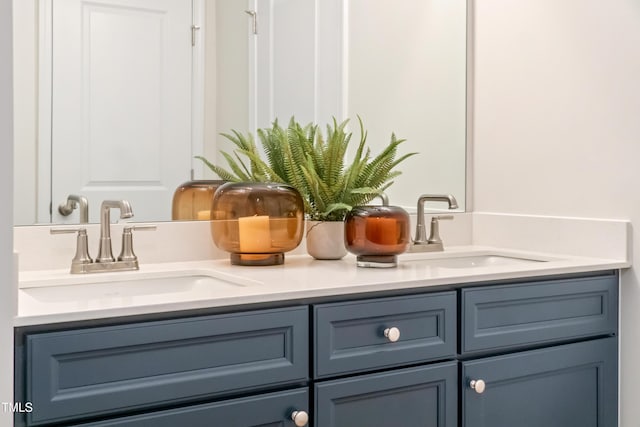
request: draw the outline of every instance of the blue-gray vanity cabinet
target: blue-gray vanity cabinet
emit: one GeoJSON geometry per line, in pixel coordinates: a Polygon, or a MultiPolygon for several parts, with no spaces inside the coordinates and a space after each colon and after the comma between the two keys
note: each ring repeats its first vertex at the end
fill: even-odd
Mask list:
{"type": "Polygon", "coordinates": [[[617,423],[617,356],[618,274],[610,272],[476,286],[472,284],[442,290],[394,296],[371,297],[341,301],[334,298],[318,298],[307,305],[95,327],[83,325],[39,332],[39,328],[19,330],[16,351],[16,400],[33,403],[33,413],[16,416],[16,426],[158,427],[182,425],[238,427],[295,426],[290,415],[295,411],[307,411],[312,420],[311,427],[394,427],[398,426],[459,427],[615,427],[617,423]]]}
{"type": "Polygon", "coordinates": [[[399,297],[392,297],[315,305],[313,310],[314,318],[315,378],[324,378],[337,375],[421,363],[455,357],[456,351],[456,314],[457,299],[455,291],[449,291],[399,297]],[[393,328],[395,336],[388,332],[393,328]]]}
{"type": "Polygon", "coordinates": [[[319,382],[315,384],[315,427],[385,427],[408,426],[435,427],[457,427],[458,396],[457,377],[458,368],[455,361],[357,376],[342,379],[319,382]]]}
{"type": "Polygon", "coordinates": [[[296,427],[291,417],[294,411],[302,411],[309,412],[309,395],[307,387],[280,392],[259,394],[259,395],[179,408],[170,410],[156,412],[92,423],[75,425],[74,427],[178,427],[210,427],[214,426],[229,427],[296,427]]]}
{"type": "Polygon", "coordinates": [[[498,356],[463,362],[461,375],[463,407],[462,427],[617,427],[617,337],[606,338],[498,356]],[[484,381],[484,391],[476,385],[474,390],[470,385],[471,381],[484,381]]]}
{"type": "Polygon", "coordinates": [[[27,334],[25,342],[25,399],[33,404],[33,411],[26,416],[27,425],[34,426],[124,413],[132,411],[258,391],[283,385],[306,383],[308,379],[308,307],[299,307],[263,310],[91,328],[82,328],[53,332],[27,334]]]}

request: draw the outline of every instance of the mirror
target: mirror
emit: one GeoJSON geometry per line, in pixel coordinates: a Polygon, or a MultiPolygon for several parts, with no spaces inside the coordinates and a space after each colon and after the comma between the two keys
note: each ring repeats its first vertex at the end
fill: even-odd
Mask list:
{"type": "MultiPolygon", "coordinates": [[[[202,154],[213,162],[224,163],[218,150],[231,151],[232,145],[218,134],[233,129],[245,132],[269,125],[275,116],[285,124],[293,114],[300,122],[314,121],[322,126],[333,118],[350,118],[355,138],[358,134],[356,116],[362,117],[374,155],[388,143],[392,132],[406,140],[401,150],[420,153],[401,164],[402,174],[388,191],[391,204],[413,209],[420,193],[453,193],[464,210],[466,174],[466,81],[467,1],[461,0],[197,0],[176,15],[180,19],[179,46],[188,45],[186,60],[176,61],[163,51],[172,41],[166,22],[157,24],[150,8],[158,3],[152,0],[40,1],[14,0],[15,148],[15,224],[79,222],[78,209],[65,218],[56,211],[68,194],[89,194],[90,221],[94,223],[101,199],[125,198],[131,201],[137,222],[170,220],[172,190],[192,176],[215,179],[192,155],[202,154]],[[82,12],[68,15],[90,17],[95,30],[77,22],[54,25],[71,6],[82,12]],[[86,69],[111,82],[118,80],[116,89],[101,87],[81,73],[86,69]],[[82,40],[88,34],[92,53],[107,42],[119,55],[86,55],[88,42],[82,40]],[[155,85],[165,81],[183,82],[158,96],[155,85]],[[186,63],[187,81],[172,65],[186,63]],[[121,11],[144,10],[146,15],[136,18],[121,11]],[[66,34],[51,35],[51,27],[69,29],[66,34]],[[135,190],[144,194],[148,201],[134,202],[135,190]],[[185,137],[179,137],[166,125],[177,126],[185,137]],[[155,139],[164,141],[175,152],[154,143],[155,139]],[[165,121],[168,105],[176,108],[165,121]],[[127,152],[135,143],[140,145],[136,153],[127,152]],[[69,170],[82,178],[67,177],[69,170]],[[167,75],[150,71],[155,66],[167,75]],[[118,14],[110,13],[110,7],[118,7],[118,14]],[[128,126],[116,125],[129,119],[128,126]],[[116,15],[129,20],[113,20],[116,15]]],[[[183,0],[171,0],[165,3],[189,4],[183,0]]]]}

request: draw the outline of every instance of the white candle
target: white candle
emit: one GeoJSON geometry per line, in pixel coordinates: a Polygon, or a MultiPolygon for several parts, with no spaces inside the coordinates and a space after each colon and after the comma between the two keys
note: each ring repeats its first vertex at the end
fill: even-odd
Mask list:
{"type": "Polygon", "coordinates": [[[242,217],[238,219],[239,233],[239,247],[241,253],[263,253],[271,251],[271,237],[269,216],[262,216],[242,217]]]}
{"type": "Polygon", "coordinates": [[[209,220],[211,219],[210,212],[209,210],[201,210],[197,212],[197,220],[209,220]]]}

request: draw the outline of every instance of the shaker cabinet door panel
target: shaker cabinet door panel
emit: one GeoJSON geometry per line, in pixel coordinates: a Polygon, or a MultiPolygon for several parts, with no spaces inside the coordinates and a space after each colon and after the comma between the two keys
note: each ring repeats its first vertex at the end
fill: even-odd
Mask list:
{"type": "Polygon", "coordinates": [[[282,385],[307,382],[308,376],[308,307],[287,308],[244,312],[161,321],[133,323],[124,325],[30,334],[26,337],[26,366],[25,399],[33,403],[34,411],[26,416],[28,425],[39,425],[149,409],[165,405],[243,393],[282,385]]]}
{"type": "Polygon", "coordinates": [[[464,354],[531,347],[552,343],[613,334],[617,333],[618,307],[618,276],[614,274],[600,276],[540,281],[521,284],[488,286],[466,288],[461,291],[461,350],[464,354]]]}
{"type": "Polygon", "coordinates": [[[289,391],[265,394],[249,397],[158,412],[93,423],[77,425],[73,427],[173,427],[181,426],[187,427],[209,427],[213,426],[236,427],[295,427],[294,422],[290,419],[293,411],[308,411],[309,399],[308,390],[304,388],[289,391]]]}
{"type": "Polygon", "coordinates": [[[314,307],[315,373],[315,378],[324,378],[341,374],[361,372],[368,370],[395,367],[440,359],[453,358],[456,351],[456,293],[452,291],[408,296],[371,299],[342,303],[321,304],[314,307]],[[385,336],[385,331],[393,328],[396,332],[396,336],[385,336]]]}
{"type": "Polygon", "coordinates": [[[315,427],[388,427],[409,426],[432,427],[457,427],[457,362],[447,362],[441,364],[411,368],[317,383],[315,387],[315,427]]]}
{"type": "Polygon", "coordinates": [[[617,337],[597,340],[463,362],[462,373],[463,427],[617,427],[617,337]],[[474,390],[471,381],[476,381],[474,390]],[[478,386],[480,379],[485,383],[478,386]]]}

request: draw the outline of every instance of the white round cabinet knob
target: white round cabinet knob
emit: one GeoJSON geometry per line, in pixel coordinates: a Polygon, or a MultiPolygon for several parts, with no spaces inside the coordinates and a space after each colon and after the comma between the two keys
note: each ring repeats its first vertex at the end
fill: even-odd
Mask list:
{"type": "Polygon", "coordinates": [[[392,327],[390,328],[386,328],[384,331],[384,336],[391,342],[396,342],[399,340],[400,336],[400,330],[396,327],[392,327]]]}
{"type": "Polygon", "coordinates": [[[297,427],[303,427],[307,425],[309,420],[309,417],[306,411],[295,411],[291,414],[291,418],[294,422],[297,427]]]}
{"type": "Polygon", "coordinates": [[[486,385],[484,381],[481,379],[477,380],[471,380],[469,384],[471,389],[475,390],[477,394],[482,394],[485,390],[486,385]]]}

